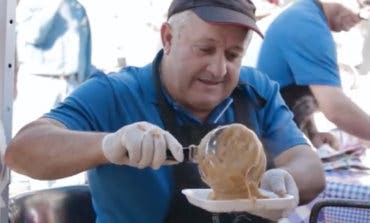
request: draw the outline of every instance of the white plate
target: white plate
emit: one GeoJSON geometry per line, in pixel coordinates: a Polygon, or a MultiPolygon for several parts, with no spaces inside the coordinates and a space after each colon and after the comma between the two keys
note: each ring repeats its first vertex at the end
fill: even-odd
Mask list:
{"type": "Polygon", "coordinates": [[[262,199],[256,199],[254,203],[251,199],[220,200],[211,200],[207,198],[212,189],[183,189],[182,192],[187,198],[189,202],[193,205],[201,208],[210,212],[216,213],[233,212],[247,212],[253,210],[259,209],[278,210],[286,210],[292,209],[296,207],[294,197],[291,195],[287,195],[284,197],[279,197],[274,193],[263,190],[260,189],[261,193],[268,196],[270,198],[262,199]]]}

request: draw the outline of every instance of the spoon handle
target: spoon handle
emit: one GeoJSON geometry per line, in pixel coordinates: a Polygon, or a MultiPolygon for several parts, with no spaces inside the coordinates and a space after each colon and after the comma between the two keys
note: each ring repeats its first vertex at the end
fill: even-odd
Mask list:
{"type": "MultiPolygon", "coordinates": [[[[191,146],[183,147],[184,158],[183,162],[196,162],[194,158],[197,152],[197,147],[192,145],[191,146]]],[[[174,162],[178,163],[172,154],[170,150],[167,149],[166,152],[166,161],[173,162],[174,162]]]]}

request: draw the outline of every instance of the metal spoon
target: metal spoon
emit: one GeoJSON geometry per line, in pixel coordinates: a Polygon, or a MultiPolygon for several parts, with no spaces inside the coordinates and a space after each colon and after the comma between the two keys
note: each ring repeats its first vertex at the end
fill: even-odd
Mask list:
{"type": "MultiPolygon", "coordinates": [[[[188,162],[195,162],[196,164],[197,160],[195,158],[198,153],[198,147],[194,145],[189,145],[191,146],[183,147],[184,157],[184,162],[190,161],[188,162]]],[[[170,150],[167,149],[166,152],[166,163],[169,164],[176,164],[178,163],[172,154],[170,150]]]]}
{"type": "MultiPolygon", "coordinates": [[[[210,137],[210,138],[206,145],[205,151],[205,155],[214,155],[216,154],[218,137],[226,127],[225,126],[221,126],[216,128],[210,137]]],[[[195,158],[199,151],[198,150],[198,146],[193,145],[189,145],[191,146],[183,147],[184,155],[184,161],[197,162],[195,158]]],[[[166,152],[166,163],[169,164],[176,164],[177,162],[170,151],[168,149],[166,152]]]]}

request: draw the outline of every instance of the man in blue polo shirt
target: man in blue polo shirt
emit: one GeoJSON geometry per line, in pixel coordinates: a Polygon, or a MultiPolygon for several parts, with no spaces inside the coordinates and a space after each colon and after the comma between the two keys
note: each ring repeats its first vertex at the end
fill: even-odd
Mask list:
{"type": "Polygon", "coordinates": [[[342,90],[337,61],[336,46],[331,32],[347,31],[361,20],[359,10],[363,11],[368,10],[364,5],[360,7],[356,1],[346,1],[347,4],[353,3],[353,5],[345,5],[339,1],[298,0],[275,18],[266,31],[264,40],[261,47],[257,64],[257,68],[279,83],[281,88],[281,93],[285,101],[294,114],[294,119],[299,126],[307,135],[317,148],[324,143],[329,143],[335,148],[336,142],[330,134],[318,132],[312,118],[313,113],[317,110],[321,110],[326,117],[340,128],[352,134],[364,139],[370,140],[370,117],[348,98],[342,90]]]}
{"type": "MultiPolygon", "coordinates": [[[[263,143],[267,154],[270,169],[262,176],[261,187],[280,195],[293,194],[297,204],[310,202],[324,187],[323,171],[317,155],[310,149],[279,94],[278,85],[254,69],[241,66],[241,61],[253,31],[260,33],[255,22],[255,6],[248,0],[225,1],[205,0],[193,1],[173,0],[168,12],[168,21],[161,26],[161,36],[163,48],[157,55],[153,62],[144,67],[127,67],[116,73],[107,74],[97,73],[78,88],[60,105],[42,118],[26,126],[12,141],[7,148],[6,163],[16,171],[39,179],[50,179],[68,176],[88,169],[89,182],[98,222],[136,222],[143,223],[178,222],[212,222],[211,214],[189,204],[181,193],[181,189],[205,187],[198,174],[196,163],[183,162],[184,156],[182,147],[198,143],[205,134],[217,126],[238,122],[246,125],[255,131],[263,143]],[[166,151],[171,153],[178,164],[168,165],[166,151]]],[[[242,222],[268,222],[281,218],[287,210],[275,211],[260,209],[251,212],[242,222]]],[[[219,216],[218,222],[234,222],[234,215],[224,214],[219,216]]]]}

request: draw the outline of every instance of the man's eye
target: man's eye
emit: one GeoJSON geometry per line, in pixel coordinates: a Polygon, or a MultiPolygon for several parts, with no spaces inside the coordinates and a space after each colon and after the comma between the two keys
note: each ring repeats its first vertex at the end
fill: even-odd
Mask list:
{"type": "Polygon", "coordinates": [[[229,61],[232,61],[240,57],[240,54],[236,53],[228,53],[227,52],[226,57],[229,61]]]}
{"type": "Polygon", "coordinates": [[[212,53],[213,52],[212,48],[206,48],[202,47],[204,48],[200,47],[199,50],[204,53],[212,53]]]}

